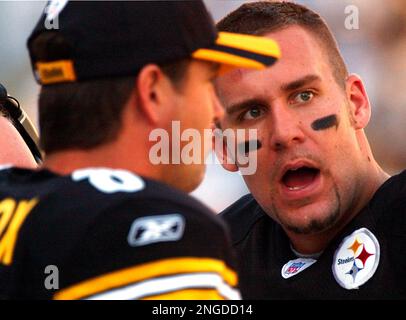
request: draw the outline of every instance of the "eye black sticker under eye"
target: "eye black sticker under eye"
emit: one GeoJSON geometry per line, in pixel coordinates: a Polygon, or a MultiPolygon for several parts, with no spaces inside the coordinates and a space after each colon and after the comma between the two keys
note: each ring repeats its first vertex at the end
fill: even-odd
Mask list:
{"type": "Polygon", "coordinates": [[[259,140],[247,140],[247,141],[239,143],[237,147],[240,154],[247,154],[250,152],[258,150],[263,146],[259,140]]]}
{"type": "Polygon", "coordinates": [[[312,129],[317,131],[322,130],[324,130],[330,128],[334,126],[337,128],[338,126],[338,120],[336,115],[334,114],[319,119],[314,121],[311,125],[312,129]]]}

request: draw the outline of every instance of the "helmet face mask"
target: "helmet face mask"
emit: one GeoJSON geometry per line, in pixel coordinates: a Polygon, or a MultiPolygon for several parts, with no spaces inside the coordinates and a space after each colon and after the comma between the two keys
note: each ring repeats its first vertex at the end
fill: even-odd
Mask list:
{"type": "Polygon", "coordinates": [[[39,145],[39,137],[37,131],[35,127],[27,115],[21,107],[17,99],[8,95],[5,87],[0,84],[0,105],[7,113],[12,121],[13,124],[22,137],[25,142],[29,148],[34,158],[37,163],[41,163],[42,159],[42,155],[38,145],[39,145]]]}

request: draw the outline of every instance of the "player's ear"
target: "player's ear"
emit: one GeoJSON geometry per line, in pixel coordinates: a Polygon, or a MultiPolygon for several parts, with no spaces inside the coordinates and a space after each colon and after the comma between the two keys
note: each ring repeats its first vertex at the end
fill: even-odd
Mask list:
{"type": "Polygon", "coordinates": [[[228,146],[227,141],[224,137],[220,128],[213,128],[212,147],[219,161],[225,170],[229,171],[234,172],[238,171],[239,169],[234,158],[233,158],[232,154],[236,154],[230,151],[230,147],[236,147],[234,146],[228,146]]]}
{"type": "Polygon", "coordinates": [[[168,95],[168,91],[170,87],[168,83],[169,81],[160,68],[160,67],[154,64],[148,64],[142,68],[138,75],[136,82],[138,108],[152,125],[156,125],[160,123],[166,115],[168,109],[167,103],[168,95]]]}
{"type": "Polygon", "coordinates": [[[346,93],[350,106],[349,110],[351,118],[353,121],[353,126],[357,129],[364,129],[369,122],[371,115],[371,109],[368,97],[362,80],[359,76],[355,74],[351,74],[346,81],[346,93]]]}

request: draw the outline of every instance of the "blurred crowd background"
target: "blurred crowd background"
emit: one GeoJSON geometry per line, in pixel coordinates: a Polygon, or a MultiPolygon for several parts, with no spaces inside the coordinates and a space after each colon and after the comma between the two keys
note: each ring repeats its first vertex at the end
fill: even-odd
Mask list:
{"type": "MultiPolygon", "coordinates": [[[[295,2],[306,5],[320,13],[327,21],[336,37],[350,71],[359,74],[364,80],[372,104],[373,114],[367,133],[376,158],[389,173],[394,174],[406,168],[406,0],[299,0],[295,2]],[[350,5],[355,5],[359,13],[359,28],[350,30],[345,27],[345,20],[349,14],[344,9],[350,5]]],[[[7,87],[9,93],[18,99],[31,118],[37,123],[36,101],[39,89],[33,78],[25,42],[45,5],[46,1],[0,1],[0,82],[7,87]]],[[[239,174],[228,173],[218,165],[209,165],[204,182],[193,194],[215,210],[220,211],[244,194],[248,192],[239,174]]],[[[204,0],[216,22],[231,11],[248,1],[224,0],[204,0]]]]}

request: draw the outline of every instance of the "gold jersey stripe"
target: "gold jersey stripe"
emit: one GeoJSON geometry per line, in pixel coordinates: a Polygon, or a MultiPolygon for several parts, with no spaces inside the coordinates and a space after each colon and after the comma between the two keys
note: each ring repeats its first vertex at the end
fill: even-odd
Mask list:
{"type": "Polygon", "coordinates": [[[231,269],[227,267],[224,261],[216,259],[210,258],[182,257],[164,259],[139,265],[116,271],[87,280],[80,283],[59,291],[54,295],[54,299],[59,300],[64,300],[79,299],[100,293],[105,291],[124,286],[140,281],[157,277],[182,273],[211,272],[217,273],[231,286],[236,286],[238,281],[237,274],[231,269]]]}
{"type": "Polygon", "coordinates": [[[219,294],[217,290],[213,289],[186,289],[184,290],[179,290],[175,292],[166,293],[157,295],[149,296],[142,299],[143,300],[225,300],[224,297],[219,294]]]}
{"type": "MultiPolygon", "coordinates": [[[[14,251],[19,232],[22,225],[28,215],[36,205],[38,203],[38,199],[35,198],[30,200],[23,200],[18,203],[13,216],[9,225],[0,242],[0,262],[6,265],[10,265],[13,260],[14,251]]],[[[11,201],[6,204],[9,206],[13,206],[12,211],[15,206],[11,201]]]]}

